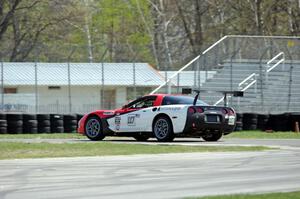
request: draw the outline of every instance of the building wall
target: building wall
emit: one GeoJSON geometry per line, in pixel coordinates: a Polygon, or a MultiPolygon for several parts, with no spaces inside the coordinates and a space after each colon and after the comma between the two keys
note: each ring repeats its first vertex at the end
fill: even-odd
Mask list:
{"type": "MultiPolygon", "coordinates": [[[[102,108],[113,108],[120,107],[127,102],[126,98],[127,94],[126,91],[126,87],[104,87],[104,95],[107,93],[116,93],[112,96],[108,96],[104,97],[114,103],[106,103],[104,99],[104,105],[101,106],[101,87],[97,86],[71,86],[71,108],[69,102],[69,94],[67,86],[61,86],[60,89],[49,89],[48,86],[38,86],[38,106],[39,112],[52,113],[68,113],[70,109],[72,113],[85,113],[94,110],[102,108]],[[104,106],[108,104],[113,104],[114,107],[110,107],[104,106]]],[[[22,110],[16,110],[14,111],[35,112],[35,90],[34,86],[17,86],[17,94],[5,94],[4,99],[4,104],[12,106],[10,109],[13,111],[19,107],[22,107],[22,110]]]]}

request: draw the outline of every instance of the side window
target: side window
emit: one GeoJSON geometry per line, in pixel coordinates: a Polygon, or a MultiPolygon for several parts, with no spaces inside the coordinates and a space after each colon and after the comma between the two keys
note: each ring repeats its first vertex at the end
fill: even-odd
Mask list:
{"type": "Polygon", "coordinates": [[[130,108],[136,108],[134,109],[145,108],[152,107],[156,98],[157,97],[150,97],[152,98],[147,98],[140,100],[133,104],[130,104],[132,105],[128,107],[130,108]]]}

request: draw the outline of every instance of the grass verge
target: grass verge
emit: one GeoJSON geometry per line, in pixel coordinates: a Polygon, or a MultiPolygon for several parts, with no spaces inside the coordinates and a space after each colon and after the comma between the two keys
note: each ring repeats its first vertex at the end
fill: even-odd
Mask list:
{"type": "Polygon", "coordinates": [[[219,196],[215,196],[201,197],[189,198],[192,199],[300,199],[300,191],[295,191],[297,192],[278,193],[260,194],[252,194],[254,195],[248,194],[231,195],[219,196]]]}
{"type": "MultiPolygon", "coordinates": [[[[300,133],[288,132],[277,132],[269,133],[261,131],[241,131],[237,132],[234,132],[224,137],[227,138],[235,138],[254,139],[300,139],[300,133]]],[[[77,133],[52,133],[50,134],[0,134],[0,139],[87,139],[86,136],[83,136],[77,133]]]]}
{"type": "Polygon", "coordinates": [[[69,157],[92,156],[122,155],[145,154],[173,153],[203,152],[217,152],[240,151],[260,151],[265,150],[271,148],[260,146],[252,146],[248,147],[240,146],[183,146],[175,145],[171,146],[167,145],[154,145],[132,144],[123,144],[102,142],[86,143],[66,143],[62,144],[44,143],[28,143],[6,142],[0,142],[0,159],[36,158],[57,157],[69,157]]]}
{"type": "Polygon", "coordinates": [[[224,137],[227,138],[237,138],[254,139],[300,139],[300,133],[288,132],[275,132],[269,133],[261,131],[241,131],[237,132],[234,132],[224,137]]]}

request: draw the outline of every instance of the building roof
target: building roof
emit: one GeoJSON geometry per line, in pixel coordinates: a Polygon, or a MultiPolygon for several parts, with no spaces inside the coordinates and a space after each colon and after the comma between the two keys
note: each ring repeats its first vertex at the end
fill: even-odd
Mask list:
{"type": "MultiPolygon", "coordinates": [[[[147,63],[70,63],[70,73],[71,85],[102,85],[102,66],[103,68],[104,86],[133,86],[134,84],[137,86],[158,86],[164,82],[164,78],[153,68],[147,63]],[[135,69],[135,75],[133,74],[135,69]]],[[[3,77],[4,85],[35,85],[35,62],[3,62],[3,77]]],[[[38,85],[68,85],[68,63],[43,63],[37,62],[37,79],[38,85]]]]}

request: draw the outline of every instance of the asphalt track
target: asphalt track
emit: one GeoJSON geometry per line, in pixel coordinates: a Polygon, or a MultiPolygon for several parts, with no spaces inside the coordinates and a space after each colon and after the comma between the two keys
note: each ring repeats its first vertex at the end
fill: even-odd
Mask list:
{"type": "MultiPolygon", "coordinates": [[[[254,140],[230,139],[215,143],[217,145],[257,145],[278,146],[282,149],[259,152],[228,152],[146,155],[68,158],[36,159],[14,160],[0,160],[0,199],[43,198],[142,198],[181,198],[189,196],[197,196],[238,193],[256,193],[300,190],[300,140],[254,140]]],[[[211,143],[190,139],[178,139],[175,144],[206,145],[211,143]]],[[[113,140],[113,142],[124,142],[135,143],[129,140],[113,140]]],[[[79,142],[79,140],[68,140],[72,142],[79,142]]],[[[146,144],[156,144],[150,141],[146,144]]]]}

